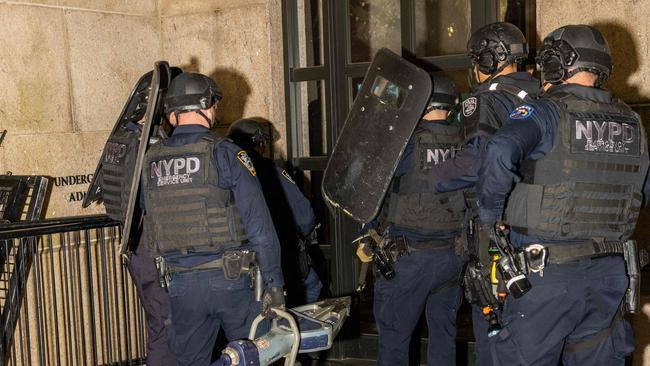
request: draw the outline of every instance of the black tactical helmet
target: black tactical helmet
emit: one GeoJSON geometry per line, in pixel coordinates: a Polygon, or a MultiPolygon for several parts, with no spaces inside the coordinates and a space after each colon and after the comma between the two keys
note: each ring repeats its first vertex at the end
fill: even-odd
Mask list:
{"type": "Polygon", "coordinates": [[[536,61],[541,71],[544,81],[554,84],[558,84],[580,71],[587,71],[595,74],[599,77],[595,86],[597,87],[608,78],[612,70],[611,56],[607,42],[603,36],[596,28],[586,25],[569,25],[556,29],[545,38],[537,56],[536,61]]]}
{"type": "Polygon", "coordinates": [[[478,66],[480,72],[487,75],[491,75],[498,72],[510,64],[519,63],[528,57],[528,48],[525,37],[521,31],[515,25],[505,22],[496,22],[482,27],[473,33],[467,44],[468,53],[472,58],[473,64],[478,66]],[[504,63],[500,69],[499,63],[504,63]]]}
{"type": "Polygon", "coordinates": [[[435,109],[450,110],[454,108],[458,104],[459,98],[459,93],[453,81],[447,77],[441,74],[429,73],[432,80],[432,92],[425,110],[425,114],[435,109]]]}
{"type": "Polygon", "coordinates": [[[262,123],[252,119],[243,118],[234,122],[229,126],[227,137],[233,140],[236,144],[245,149],[251,148],[261,144],[265,145],[271,142],[271,136],[265,132],[265,127],[262,123]]]}
{"type": "Polygon", "coordinates": [[[222,92],[214,80],[204,75],[197,73],[182,73],[172,80],[164,99],[164,107],[165,115],[172,112],[179,113],[201,110],[209,108],[222,98],[222,92]]]}

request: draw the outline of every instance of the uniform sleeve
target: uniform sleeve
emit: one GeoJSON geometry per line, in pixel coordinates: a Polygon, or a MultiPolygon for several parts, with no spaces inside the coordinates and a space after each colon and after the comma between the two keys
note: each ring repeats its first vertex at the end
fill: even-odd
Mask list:
{"type": "Polygon", "coordinates": [[[430,171],[429,182],[431,190],[438,193],[454,191],[471,187],[475,184],[478,178],[478,173],[480,152],[486,140],[485,136],[477,136],[464,144],[454,157],[434,166],[430,171]]]}
{"type": "Polygon", "coordinates": [[[479,199],[479,213],[481,221],[489,224],[501,220],[507,197],[514,185],[519,179],[517,172],[520,161],[524,159],[536,160],[544,156],[553,145],[553,136],[559,113],[549,108],[543,109],[539,106],[524,105],[535,111],[523,118],[516,114],[516,108],[507,123],[487,141],[485,150],[480,159],[479,175],[476,187],[479,199]]]}
{"type": "Polygon", "coordinates": [[[305,197],[286,170],[282,169],[276,165],[276,172],[277,174],[291,211],[296,225],[302,235],[305,236],[309,234],[314,228],[316,224],[316,218],[309,200],[305,197]]]}
{"type": "Polygon", "coordinates": [[[258,260],[263,277],[268,287],[280,287],[284,285],[280,263],[280,244],[254,168],[247,154],[232,143],[222,142],[215,147],[214,155],[219,175],[219,186],[224,189],[229,189],[234,193],[235,203],[244,225],[248,239],[251,244],[252,249],[258,253],[258,260]]]}

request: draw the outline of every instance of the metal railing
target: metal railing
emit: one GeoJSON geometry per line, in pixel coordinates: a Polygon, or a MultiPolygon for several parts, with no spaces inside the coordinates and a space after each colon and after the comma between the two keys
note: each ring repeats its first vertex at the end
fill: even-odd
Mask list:
{"type": "Polygon", "coordinates": [[[118,249],[121,231],[117,223],[104,216],[87,216],[0,225],[0,366],[11,365],[125,365],[144,364],[146,345],[145,318],[133,283],[126,267],[122,265],[118,249]]]}

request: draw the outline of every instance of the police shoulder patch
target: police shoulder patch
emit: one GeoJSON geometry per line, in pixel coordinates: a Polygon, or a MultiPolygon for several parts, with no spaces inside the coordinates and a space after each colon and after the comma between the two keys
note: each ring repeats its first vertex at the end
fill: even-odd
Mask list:
{"type": "Polygon", "coordinates": [[[527,118],[531,116],[535,110],[533,107],[527,104],[526,104],[519,106],[514,109],[509,116],[512,119],[523,119],[527,118]]]}
{"type": "Polygon", "coordinates": [[[470,97],[463,101],[462,106],[462,112],[465,117],[468,117],[472,115],[476,111],[478,102],[476,97],[470,97]]]}
{"type": "Polygon", "coordinates": [[[256,176],[256,171],[252,161],[246,151],[242,150],[237,153],[237,157],[238,159],[244,167],[246,167],[251,174],[251,175],[256,176]]]}
{"type": "Polygon", "coordinates": [[[284,178],[285,178],[293,184],[295,184],[295,182],[292,178],[288,173],[287,171],[283,169],[281,173],[284,178]]]}

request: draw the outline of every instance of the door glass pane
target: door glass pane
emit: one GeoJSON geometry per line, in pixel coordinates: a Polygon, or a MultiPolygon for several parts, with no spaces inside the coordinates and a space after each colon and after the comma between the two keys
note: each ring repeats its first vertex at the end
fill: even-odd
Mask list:
{"type": "Polygon", "coordinates": [[[470,89],[469,81],[467,76],[469,75],[467,70],[451,70],[445,71],[435,72],[446,76],[452,80],[461,94],[469,93],[470,89]]]}
{"type": "Polygon", "coordinates": [[[386,47],[399,54],[401,53],[401,45],[400,0],[349,0],[350,43],[351,47],[350,53],[351,57],[351,62],[369,62],[380,48],[386,47]]]}
{"type": "Polygon", "coordinates": [[[466,44],[470,34],[470,0],[415,0],[416,8],[416,53],[418,57],[424,57],[466,53],[466,44]]]}
{"type": "Polygon", "coordinates": [[[323,64],[323,55],[322,4],[322,0],[300,0],[297,2],[298,14],[298,34],[299,56],[299,67],[319,66],[323,64]]]}
{"type": "Polygon", "coordinates": [[[328,154],[327,128],[325,109],[324,86],[324,81],[309,81],[298,83],[300,112],[299,121],[295,131],[297,138],[299,157],[305,157],[322,156],[328,154]]]}

